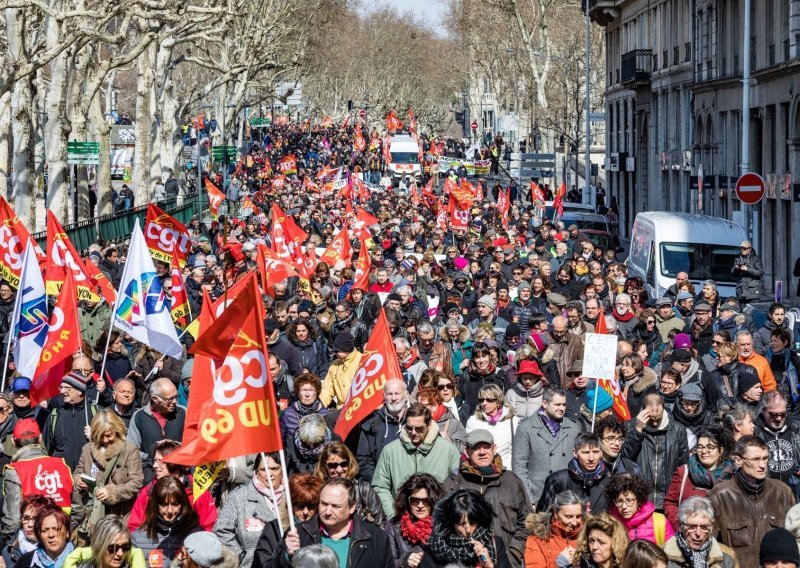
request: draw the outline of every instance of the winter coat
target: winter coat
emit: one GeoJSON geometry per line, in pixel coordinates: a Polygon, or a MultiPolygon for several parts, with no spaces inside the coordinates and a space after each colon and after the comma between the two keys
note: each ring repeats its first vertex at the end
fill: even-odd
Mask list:
{"type": "Polygon", "coordinates": [[[521,336],[525,338],[530,330],[530,320],[540,310],[537,310],[532,297],[526,304],[522,303],[519,298],[515,298],[508,307],[511,315],[511,323],[516,323],[520,326],[521,336]]]}
{"type": "Polygon", "coordinates": [[[636,462],[641,470],[642,477],[651,487],[651,499],[657,508],[663,509],[664,497],[669,487],[673,474],[679,466],[688,463],[688,447],[687,438],[683,427],[672,421],[665,410],[661,423],[657,429],[653,429],[648,426],[641,433],[634,428],[629,428],[622,448],[621,455],[636,462]]]}
{"type": "Polygon", "coordinates": [[[299,341],[296,337],[289,336],[289,340],[299,353],[301,366],[309,372],[324,378],[328,371],[330,364],[326,347],[323,339],[320,337],[313,341],[309,340],[304,342],[299,341]]]}
{"type": "MultiPolygon", "coordinates": [[[[70,552],[64,561],[63,568],[98,568],[102,565],[92,557],[92,549],[88,547],[77,548],[70,552]]],[[[130,552],[130,564],[123,564],[123,568],[145,568],[148,566],[145,559],[143,551],[137,548],[132,548],[130,552]]],[[[224,567],[217,565],[221,568],[224,567]]]]}
{"type": "Polygon", "coordinates": [[[329,407],[333,403],[335,398],[336,403],[335,408],[341,408],[347,399],[353,378],[359,366],[362,353],[354,349],[343,361],[337,357],[332,362],[324,379],[321,392],[319,398],[324,406],[329,407]]]}
{"type": "Polygon", "coordinates": [[[272,568],[274,564],[274,557],[282,539],[282,535],[277,519],[266,524],[263,529],[259,537],[257,545],[255,549],[251,568],[272,568]]]}
{"type": "Polygon", "coordinates": [[[739,362],[748,364],[755,368],[759,379],[765,392],[773,390],[777,390],[777,384],[772,372],[769,361],[763,356],[753,352],[750,356],[746,357],[739,355],[739,362]]]}
{"type": "Polygon", "coordinates": [[[531,533],[526,542],[525,555],[525,568],[553,568],[557,566],[556,561],[563,550],[568,547],[576,548],[578,538],[569,538],[562,529],[553,525],[553,521],[548,521],[551,516],[549,512],[528,515],[526,522],[526,529],[531,533]]]}
{"type": "Polygon", "coordinates": [[[106,277],[113,286],[115,290],[119,289],[124,266],[123,263],[111,261],[104,257],[99,264],[98,268],[106,277]]]}
{"type": "Polygon", "coordinates": [[[574,421],[565,417],[562,421],[558,434],[553,437],[538,413],[521,421],[513,441],[513,455],[512,459],[513,469],[523,482],[526,488],[528,496],[531,502],[538,502],[542,492],[546,478],[554,472],[563,469],[564,465],[571,459],[575,440],[580,431],[579,425],[574,421]]]}
{"type": "Polygon", "coordinates": [[[521,420],[535,414],[541,406],[543,397],[543,390],[539,384],[533,388],[525,391],[521,383],[517,382],[511,389],[506,390],[505,400],[508,405],[514,410],[515,416],[521,420]]]}
{"type": "MultiPolygon", "coordinates": [[[[106,358],[105,373],[110,377],[113,382],[128,375],[133,368],[127,353],[119,353],[108,351],[106,358]]],[[[101,369],[101,361],[95,361],[95,370],[98,374],[101,369]]]]}
{"type": "Polygon", "coordinates": [[[760,258],[752,249],[748,255],[739,255],[735,261],[730,273],[737,279],[736,290],[736,297],[743,300],[756,300],[760,298],[763,292],[763,283],[762,279],[764,271],[763,264],[760,258]],[[747,266],[747,271],[741,270],[741,266],[747,266]]]}
{"type": "Polygon", "coordinates": [[[107,327],[111,317],[111,310],[107,303],[103,302],[98,302],[91,308],[87,306],[85,302],[81,302],[78,315],[82,338],[91,346],[95,346],[103,332],[107,327]]]}
{"type": "Polygon", "coordinates": [[[467,462],[463,462],[459,471],[450,475],[442,485],[445,494],[462,489],[475,490],[483,496],[496,514],[492,520],[492,532],[501,539],[505,545],[513,566],[522,566],[528,532],[525,526],[526,519],[533,509],[527,499],[522,481],[513,472],[498,468],[499,472],[484,476],[480,474],[467,462]]]}
{"type": "Polygon", "coordinates": [[[715,524],[719,531],[718,537],[721,542],[733,549],[741,567],[754,567],[759,565],[759,552],[761,540],[768,531],[776,527],[784,527],[786,513],[795,503],[795,499],[789,486],[782,482],[768,478],[764,480],[764,486],[756,495],[745,489],[735,477],[716,485],[708,494],[715,511],[715,524]]]}
{"type": "Polygon", "coordinates": [[[778,479],[788,484],[800,466],[800,424],[790,418],[786,419],[783,427],[776,432],[767,426],[761,414],[754,419],[755,429],[755,435],[768,444],[770,461],[768,463],[769,476],[774,479],[778,479]]]}
{"type": "Polygon", "coordinates": [[[646,540],[661,547],[670,539],[675,535],[675,531],[667,519],[660,513],[656,512],[654,504],[648,501],[640,506],[637,512],[629,519],[625,520],[618,511],[613,503],[609,505],[609,514],[621,522],[628,531],[630,540],[646,540]],[[656,532],[655,519],[656,515],[660,517],[664,527],[664,540],[659,543],[656,532]]]}
{"type": "Polygon", "coordinates": [[[372,482],[373,487],[380,498],[387,517],[394,516],[394,500],[401,485],[414,473],[429,473],[441,482],[452,472],[457,470],[459,463],[459,451],[453,443],[440,438],[438,424],[431,422],[426,437],[418,448],[412,444],[406,432],[402,430],[399,439],[385,446],[378,460],[372,482]]]}
{"type": "Polygon", "coordinates": [[[408,558],[410,554],[415,553],[423,552],[423,548],[418,544],[412,544],[405,540],[401,531],[400,519],[397,516],[384,523],[383,529],[389,538],[395,568],[408,568],[408,558]]]}
{"type": "Polygon", "coordinates": [[[665,343],[669,341],[669,332],[673,329],[682,330],[685,328],[686,324],[683,319],[679,317],[673,312],[671,312],[669,317],[665,319],[661,317],[657,312],[656,317],[656,327],[661,334],[662,340],[665,343]]]}
{"type": "MultiPolygon", "coordinates": [[[[211,531],[216,521],[218,514],[213,497],[209,491],[204,492],[195,502],[193,494],[193,476],[189,475],[182,478],[183,484],[187,494],[188,499],[194,511],[197,515],[199,524],[202,530],[211,531]]],[[[156,481],[155,479],[143,487],[137,496],[127,524],[130,531],[136,531],[144,520],[147,504],[155,487],[156,481]]]]}
{"type": "Polygon", "coordinates": [[[678,506],[691,497],[708,497],[709,489],[695,485],[689,472],[689,464],[684,464],[675,471],[664,499],[664,513],[667,517],[674,528],[679,528],[678,523],[678,506]]]}
{"type": "Polygon", "coordinates": [[[159,359],[158,354],[148,350],[136,364],[136,370],[142,377],[142,379],[147,378],[147,385],[159,378],[167,378],[177,386],[181,383],[181,373],[184,362],[169,356],[164,357],[162,368],[157,371],[153,371],[155,364],[159,359]]]}
{"type": "Polygon", "coordinates": [[[718,408],[720,401],[728,399],[732,400],[736,397],[738,390],[738,377],[741,372],[744,371],[757,375],[756,369],[749,365],[735,361],[719,367],[709,373],[704,373],[701,382],[707,408],[712,409],[718,408]],[[726,378],[730,388],[732,396],[728,397],[727,389],[725,385],[726,378]]]}
{"type": "Polygon", "coordinates": [[[656,372],[648,367],[643,367],[642,374],[640,378],[632,385],[623,385],[627,395],[626,400],[632,417],[636,417],[641,410],[643,405],[643,400],[646,395],[656,391],[659,383],[656,372]]]}
{"type": "Polygon", "coordinates": [[[459,418],[456,417],[448,407],[445,407],[445,411],[439,418],[435,420],[439,428],[440,436],[444,439],[449,441],[456,445],[459,452],[463,452],[466,446],[467,431],[459,418]]]}
{"type": "Polygon", "coordinates": [[[354,340],[355,348],[359,351],[363,351],[365,345],[368,339],[370,331],[366,323],[352,315],[343,321],[338,320],[333,323],[329,335],[329,358],[335,355],[332,350],[332,344],[337,335],[348,329],[354,340]]]}
{"type": "Polygon", "coordinates": [[[560,379],[560,384],[554,385],[564,389],[569,385],[569,379],[567,375],[568,370],[576,360],[582,360],[583,356],[583,345],[580,337],[567,333],[562,341],[554,338],[550,341],[549,347],[552,351],[557,365],[560,379]]]}
{"type": "Polygon", "coordinates": [[[781,326],[776,326],[768,317],[762,327],[753,334],[753,345],[756,352],[764,356],[770,347],[771,338],[773,330],[779,327],[785,328],[789,332],[791,339],[790,346],[794,344],[793,331],[787,324],[787,319],[782,322],[781,326]]]}
{"type": "Polygon", "coordinates": [[[302,373],[303,369],[299,352],[289,341],[279,336],[278,340],[268,346],[269,352],[275,355],[279,360],[287,365],[289,372],[292,376],[296,376],[302,373]]]}
{"type": "MultiPolygon", "coordinates": [[[[280,426],[281,436],[284,441],[284,448],[292,443],[293,437],[299,423],[301,417],[297,409],[300,403],[296,401],[292,403],[284,410],[280,414],[279,422],[280,426]]],[[[320,405],[320,409],[313,413],[324,417],[328,415],[330,410],[320,405]]]]}
{"type": "Polygon", "coordinates": [[[73,473],[74,484],[72,497],[73,507],[72,518],[79,522],[86,515],[90,514],[92,506],[102,507],[106,515],[117,515],[126,520],[143,485],[143,475],[141,459],[138,449],[123,440],[118,440],[106,447],[105,453],[93,441],[84,445],[79,462],[73,473]],[[77,484],[83,473],[96,478],[98,489],[104,487],[108,493],[108,500],[102,504],[85,491],[81,492],[77,484]],[[106,479],[104,485],[101,479],[106,479]]]}
{"type": "MultiPolygon", "coordinates": [[[[505,336],[505,331],[510,322],[501,317],[497,316],[493,316],[493,321],[491,322],[495,336],[495,340],[499,343],[503,343],[505,336]]],[[[471,334],[474,334],[478,328],[478,326],[483,320],[476,318],[469,323],[468,328],[471,334]]]]}
{"type": "Polygon", "coordinates": [[[74,471],[80,459],[83,447],[87,440],[84,431],[85,427],[90,424],[96,410],[84,401],[78,404],[65,405],[61,407],[53,408],[48,418],[42,433],[44,446],[52,457],[63,457],[70,469],[74,471]]]}
{"type": "Polygon", "coordinates": [[[366,419],[360,426],[360,430],[357,451],[357,459],[359,466],[359,477],[364,480],[371,481],[380,455],[386,445],[399,439],[402,428],[402,422],[386,412],[385,407],[381,407],[366,419]]]}
{"type": "Polygon", "coordinates": [[[799,401],[792,394],[792,377],[794,377],[797,388],[796,392],[800,391],[800,355],[796,352],[788,348],[779,353],[773,353],[772,349],[768,348],[765,354],[776,381],[779,390],[784,394],[793,415],[796,415],[800,408],[799,401]]]}
{"type": "Polygon", "coordinates": [[[508,407],[503,407],[503,417],[495,424],[489,423],[481,411],[480,415],[474,414],[467,420],[466,429],[467,433],[477,429],[484,429],[491,433],[493,438],[497,453],[501,458],[503,467],[508,470],[513,471],[512,456],[512,445],[515,433],[521,420],[510,412],[508,407]]]}
{"type": "Polygon", "coordinates": [[[600,480],[584,480],[575,478],[566,467],[551,474],[545,480],[541,496],[536,506],[536,510],[540,512],[548,511],[553,499],[560,493],[564,491],[574,491],[588,507],[588,514],[599,514],[606,511],[609,503],[604,491],[612,478],[608,470],[600,480]]]}
{"type": "MultiPolygon", "coordinates": [[[[495,568],[512,568],[511,557],[506,548],[502,540],[498,535],[494,535],[494,547],[496,552],[494,564],[495,568]]],[[[421,562],[419,568],[445,568],[455,566],[463,566],[463,564],[456,565],[452,563],[444,562],[440,561],[429,552],[424,554],[421,562]]]]}
{"type": "MultiPolygon", "coordinates": [[[[739,568],[739,564],[735,553],[733,550],[719,542],[712,536],[710,539],[712,543],[711,548],[707,557],[707,568],[739,568]]],[[[664,547],[664,551],[668,558],[667,568],[693,568],[690,562],[682,553],[677,543],[677,537],[673,537],[667,541],[664,547]]]]}
{"type": "MultiPolygon", "coordinates": [[[[376,527],[370,523],[366,523],[354,516],[352,520],[352,528],[347,566],[349,568],[394,568],[394,562],[388,535],[380,528],[376,527]]],[[[322,544],[322,534],[317,514],[311,520],[296,525],[301,547],[305,547],[313,544],[322,544]]],[[[274,568],[291,568],[291,561],[286,552],[285,540],[281,539],[273,556],[274,568]]]]}
{"type": "Polygon", "coordinates": [[[486,386],[493,384],[498,386],[502,390],[506,389],[504,379],[500,376],[499,369],[496,369],[492,372],[486,375],[477,375],[471,365],[461,373],[458,388],[466,403],[469,409],[470,416],[478,406],[478,399],[480,390],[486,386]]]}
{"type": "MultiPolygon", "coordinates": [[[[257,543],[266,524],[277,518],[274,509],[265,496],[259,493],[251,481],[229,493],[219,512],[213,531],[220,539],[223,545],[228,547],[239,556],[241,568],[250,568],[257,543]]],[[[285,498],[279,502],[278,506],[285,505],[285,498]]]]}
{"type": "Polygon", "coordinates": [[[152,478],[154,474],[152,470],[152,451],[156,442],[166,439],[182,442],[186,412],[184,407],[177,406],[173,416],[168,418],[163,428],[153,415],[150,403],[133,413],[127,435],[127,441],[139,449],[145,474],[145,482],[148,483],[152,478]]]}
{"type": "MultiPolygon", "coordinates": [[[[450,362],[453,374],[457,376],[462,372],[463,363],[472,358],[472,346],[473,344],[469,330],[466,326],[461,325],[459,331],[459,335],[456,341],[452,341],[448,336],[446,327],[442,327],[439,333],[442,344],[447,347],[451,355],[451,360],[450,362]]],[[[432,366],[428,363],[428,367],[432,366]]]]}
{"type": "Polygon", "coordinates": [[[683,329],[683,332],[690,335],[692,339],[692,346],[697,352],[699,357],[701,357],[708,353],[712,346],[711,342],[715,333],[714,328],[712,323],[709,323],[705,328],[699,329],[693,321],[683,329]]]}
{"type": "Polygon", "coordinates": [[[182,549],[185,538],[189,535],[201,530],[200,526],[196,522],[179,527],[168,527],[159,522],[159,526],[157,530],[156,539],[151,539],[141,527],[132,533],[131,538],[132,545],[142,550],[146,558],[152,550],[159,549],[163,552],[163,568],[168,568],[176,556],[182,549]]]}

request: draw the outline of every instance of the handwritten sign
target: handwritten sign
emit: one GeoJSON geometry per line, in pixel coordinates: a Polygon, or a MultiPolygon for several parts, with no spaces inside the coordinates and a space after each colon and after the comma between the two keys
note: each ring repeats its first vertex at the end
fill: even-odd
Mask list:
{"type": "Polygon", "coordinates": [[[583,376],[596,379],[610,379],[614,378],[616,363],[617,344],[618,340],[617,336],[605,334],[587,333],[585,342],[583,364],[583,376]]]}

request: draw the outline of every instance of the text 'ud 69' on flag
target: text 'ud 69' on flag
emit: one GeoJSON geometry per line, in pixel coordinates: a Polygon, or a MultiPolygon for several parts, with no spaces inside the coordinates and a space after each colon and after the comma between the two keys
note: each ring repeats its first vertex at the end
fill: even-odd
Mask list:
{"type": "Polygon", "coordinates": [[[154,264],[137,219],[133,231],[127,259],[122,276],[113,318],[113,325],[127,333],[139,341],[164,354],[178,359],[182,359],[182,350],[170,312],[170,306],[156,272],[154,264]]]}
{"type": "Polygon", "coordinates": [[[384,310],[382,310],[361,357],[359,366],[352,381],[349,393],[333,431],[344,440],[352,429],[383,404],[384,400],[383,387],[386,381],[393,378],[403,378],[384,310]]]}
{"type": "Polygon", "coordinates": [[[167,461],[185,465],[198,465],[253,453],[276,451],[282,449],[277,405],[268,366],[267,345],[264,328],[264,314],[254,272],[249,273],[243,281],[246,285],[224,312],[201,334],[190,350],[202,363],[201,357],[209,358],[213,388],[204,387],[206,398],[198,416],[197,435],[178,450],[168,456],[167,461]]]}

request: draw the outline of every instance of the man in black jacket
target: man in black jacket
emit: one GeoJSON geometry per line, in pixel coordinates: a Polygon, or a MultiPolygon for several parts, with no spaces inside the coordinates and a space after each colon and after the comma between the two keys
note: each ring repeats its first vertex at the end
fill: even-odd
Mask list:
{"type": "Polygon", "coordinates": [[[63,458],[71,470],[75,469],[79,461],[83,446],[89,441],[89,425],[96,411],[88,405],[85,397],[87,381],[86,377],[76,372],[70,372],[61,379],[60,392],[63,399],[63,406],[53,408],[47,420],[43,434],[45,448],[50,456],[63,458]]]}
{"type": "Polygon", "coordinates": [[[616,416],[611,415],[597,421],[595,427],[595,431],[598,435],[600,440],[600,449],[610,475],[625,473],[641,476],[640,469],[636,463],[620,455],[624,444],[626,431],[625,424],[619,420],[616,416]]]}
{"type": "Polygon", "coordinates": [[[356,493],[355,486],[350,480],[339,478],[332,478],[323,485],[320,494],[318,512],[309,520],[298,525],[288,532],[277,548],[275,556],[275,567],[288,568],[292,565],[291,559],[300,548],[315,544],[323,544],[343,554],[346,545],[346,560],[340,557],[340,564],[353,568],[394,568],[395,563],[392,554],[389,539],[383,530],[369,523],[361,521],[356,513],[356,493]]]}
{"type": "Polygon", "coordinates": [[[600,439],[598,435],[593,433],[582,433],[577,436],[574,446],[573,457],[565,469],[554,472],[547,477],[542,494],[537,505],[537,511],[547,511],[556,495],[564,491],[572,491],[582,498],[587,505],[589,514],[596,515],[606,511],[608,506],[608,500],[605,494],[605,489],[609,482],[611,477],[600,447],[600,439]]]}
{"type": "Polygon", "coordinates": [[[498,514],[493,517],[492,530],[505,544],[512,566],[519,567],[524,565],[525,544],[529,533],[525,527],[525,521],[528,514],[532,512],[523,483],[516,474],[503,468],[501,458],[497,453],[492,434],[486,429],[477,429],[467,434],[466,461],[462,459],[458,473],[451,474],[444,482],[443,487],[445,494],[461,489],[471,489],[479,492],[498,514]],[[486,473],[487,469],[491,469],[491,473],[486,473]]]}

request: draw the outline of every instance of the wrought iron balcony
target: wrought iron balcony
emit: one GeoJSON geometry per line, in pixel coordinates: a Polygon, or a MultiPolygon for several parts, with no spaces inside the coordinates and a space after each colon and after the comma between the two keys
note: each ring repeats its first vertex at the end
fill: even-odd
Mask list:
{"type": "Polygon", "coordinates": [[[621,60],[621,82],[629,88],[635,88],[641,86],[645,86],[649,84],[653,65],[653,59],[652,50],[648,49],[637,49],[622,55],[621,60]]]}

